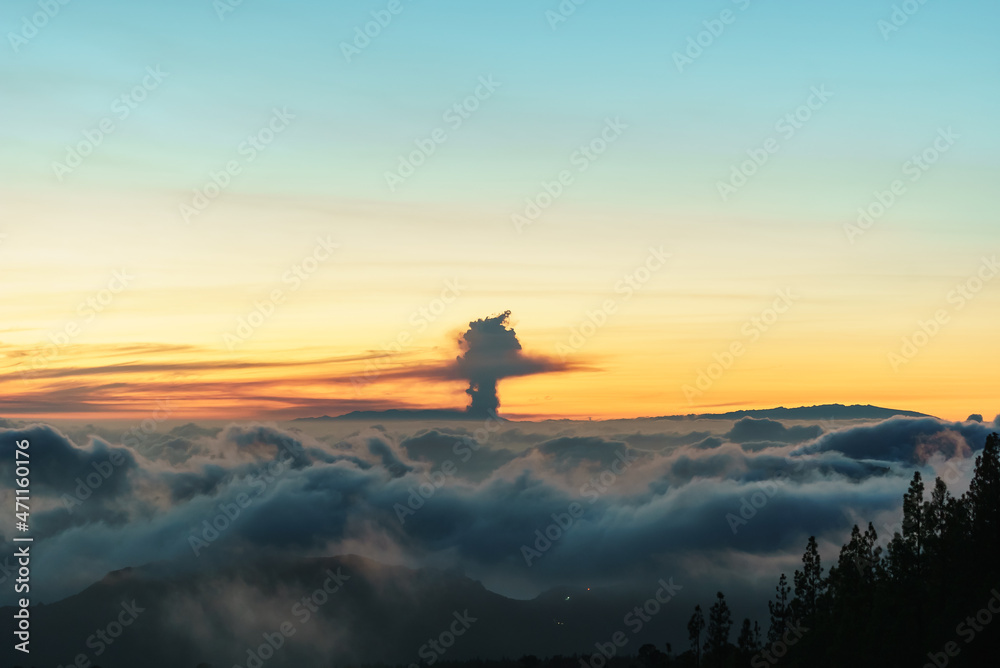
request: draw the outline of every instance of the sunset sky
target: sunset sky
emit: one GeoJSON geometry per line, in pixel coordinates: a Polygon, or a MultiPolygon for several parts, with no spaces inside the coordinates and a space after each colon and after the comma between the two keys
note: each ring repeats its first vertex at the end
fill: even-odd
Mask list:
{"type": "Polygon", "coordinates": [[[501,413],[509,417],[615,418],[838,402],[883,405],[954,419],[999,413],[996,315],[1000,302],[1000,229],[995,218],[1000,146],[996,2],[927,3],[894,30],[892,2],[586,2],[562,22],[557,1],[347,3],[183,0],[159,4],[69,2],[35,32],[24,27],[39,5],[15,0],[1,8],[0,253],[4,284],[0,330],[0,417],[93,418],[142,416],[167,401],[173,417],[282,419],[362,409],[464,407],[464,383],[420,373],[455,358],[468,322],[508,310],[525,353],[562,360],[566,369],[501,381],[501,413]],[[227,186],[195,214],[212,176],[227,186]],[[526,226],[528,201],[545,203],[555,200],[526,226]],[[389,16],[374,38],[360,39],[367,23],[389,16]],[[731,174],[762,154],[743,182],[731,174]],[[858,228],[859,209],[884,212],[858,228]],[[424,145],[412,174],[399,166],[424,145]]]}

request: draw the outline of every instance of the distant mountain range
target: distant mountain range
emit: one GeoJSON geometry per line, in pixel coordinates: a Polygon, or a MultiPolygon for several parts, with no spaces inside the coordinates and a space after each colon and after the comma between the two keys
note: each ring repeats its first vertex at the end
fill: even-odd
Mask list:
{"type": "MultiPolygon", "coordinates": [[[[248,646],[259,647],[286,623],[295,630],[264,664],[268,668],[302,668],[376,662],[423,665],[433,651],[427,643],[450,630],[462,632],[447,652],[447,660],[510,656],[512,652],[543,656],[593,651],[594,643],[623,629],[622,614],[635,606],[637,592],[562,587],[530,600],[509,599],[460,574],[430,569],[415,570],[382,564],[356,556],[293,560],[232,561],[221,567],[171,575],[165,564],[116,571],[78,594],[58,602],[31,608],[32,645],[29,661],[12,649],[12,641],[0,648],[0,665],[71,666],[78,654],[86,654],[93,664],[106,667],[193,668],[202,661],[216,667],[247,666],[248,646]],[[338,592],[321,596],[316,594],[327,582],[332,590],[338,585],[331,574],[343,578],[338,592]],[[308,604],[294,607],[310,596],[317,611],[306,614],[308,604]],[[114,624],[124,613],[127,624],[123,630],[114,624]]],[[[663,643],[665,619],[630,637],[626,652],[634,654],[643,642],[663,643]]],[[[0,608],[0,617],[10,620],[15,608],[0,608]]],[[[643,592],[640,602],[653,594],[643,592]]]]}
{"type": "Polygon", "coordinates": [[[488,415],[478,415],[462,410],[438,409],[389,409],[382,411],[353,411],[349,413],[337,416],[327,416],[300,418],[292,421],[298,422],[305,421],[350,420],[407,420],[422,421],[483,420],[488,415]]]}
{"type": "Polygon", "coordinates": [[[682,416],[664,416],[647,419],[672,420],[711,419],[732,420],[747,417],[783,420],[818,420],[885,419],[898,416],[911,417],[933,417],[923,413],[865,405],[824,404],[814,406],[790,408],[780,407],[768,409],[744,410],[713,414],[690,414],[682,416]]]}
{"type": "MultiPolygon", "coordinates": [[[[886,419],[897,416],[918,417],[932,417],[923,413],[864,405],[825,404],[816,406],[789,408],[781,407],[768,409],[744,410],[710,414],[694,414],[637,418],[643,420],[684,420],[707,419],[734,420],[745,417],[766,418],[780,420],[819,420],[886,419]]],[[[415,410],[392,409],[383,411],[354,411],[343,415],[300,418],[295,421],[358,420],[370,421],[375,420],[446,421],[463,420],[482,420],[488,416],[474,414],[461,410],[435,409],[415,410]]],[[[500,416],[500,420],[509,421],[500,416]]],[[[559,421],[574,421],[568,419],[559,421]]]]}

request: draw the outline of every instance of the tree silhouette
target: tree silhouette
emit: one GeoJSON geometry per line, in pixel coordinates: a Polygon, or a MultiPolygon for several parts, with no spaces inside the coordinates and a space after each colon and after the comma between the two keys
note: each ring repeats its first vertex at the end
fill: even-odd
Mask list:
{"type": "Polygon", "coordinates": [[[638,651],[638,655],[639,663],[646,668],[661,668],[666,665],[667,655],[656,648],[653,644],[648,643],[641,646],[638,651]]]}
{"type": "Polygon", "coordinates": [[[795,614],[808,624],[813,622],[818,611],[818,607],[826,588],[817,542],[815,536],[809,536],[806,550],[802,558],[803,566],[803,571],[796,570],[794,574],[795,598],[792,605],[795,614]]]}
{"type": "Polygon", "coordinates": [[[701,634],[705,627],[705,619],[700,605],[696,605],[694,612],[687,625],[688,635],[696,661],[696,665],[701,665],[701,634]]]}
{"type": "Polygon", "coordinates": [[[992,574],[997,572],[996,562],[1000,548],[1000,436],[994,432],[987,440],[983,453],[976,458],[975,473],[966,497],[976,551],[980,558],[977,565],[988,569],[992,574]]]}
{"type": "Polygon", "coordinates": [[[725,663],[729,653],[729,640],[732,624],[731,612],[722,592],[717,592],[715,603],[710,607],[706,638],[704,647],[707,662],[711,665],[721,668],[725,663]]]}
{"type": "Polygon", "coordinates": [[[921,567],[926,541],[926,524],[924,516],[924,495],[925,489],[920,472],[916,471],[914,475],[909,488],[903,499],[903,513],[902,538],[907,558],[908,576],[913,579],[921,576],[921,567]]]}
{"type": "MultiPolygon", "coordinates": [[[[888,666],[945,666],[957,668],[995,665],[1000,646],[1000,620],[986,625],[988,607],[1000,605],[1000,435],[991,434],[978,458],[969,490],[959,498],[952,495],[944,481],[936,478],[929,500],[924,500],[924,482],[919,472],[914,473],[903,499],[902,523],[883,552],[873,523],[863,531],[856,525],[825,578],[815,537],[810,537],[803,559],[803,569],[794,573],[794,599],[789,605],[787,579],[782,576],[776,589],[776,598],[768,603],[771,620],[768,637],[773,646],[787,629],[792,642],[780,662],[783,667],[833,668],[850,664],[853,668],[884,668],[888,666]]],[[[746,623],[740,634],[741,657],[746,643],[746,623]]],[[[771,664],[756,654],[757,665],[771,664]]]]}
{"type": "Polygon", "coordinates": [[[740,661],[741,665],[749,666],[752,658],[761,648],[759,625],[755,622],[751,623],[750,618],[745,618],[743,621],[737,643],[740,661]]]}
{"type": "Polygon", "coordinates": [[[774,601],[769,601],[768,604],[770,615],[770,626],[768,632],[768,642],[773,643],[779,640],[784,632],[790,619],[791,613],[789,595],[791,591],[786,575],[783,572],[776,587],[776,597],[774,601]]]}

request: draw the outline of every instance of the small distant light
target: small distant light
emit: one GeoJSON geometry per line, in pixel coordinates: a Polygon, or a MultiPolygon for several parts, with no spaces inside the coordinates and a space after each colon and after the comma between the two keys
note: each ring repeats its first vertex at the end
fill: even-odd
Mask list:
{"type": "Polygon", "coordinates": [[[570,597],[568,596],[563,600],[568,601],[570,600],[570,597]]]}

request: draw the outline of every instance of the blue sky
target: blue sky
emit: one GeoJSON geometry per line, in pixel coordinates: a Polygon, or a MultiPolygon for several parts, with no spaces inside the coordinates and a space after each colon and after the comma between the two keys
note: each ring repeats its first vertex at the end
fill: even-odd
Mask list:
{"type": "MultiPolygon", "coordinates": [[[[970,140],[948,169],[991,167],[998,148],[996,87],[990,85],[1000,60],[991,31],[1000,9],[988,2],[927,3],[885,42],[876,23],[892,14],[892,3],[694,2],[586,2],[553,31],[544,13],[559,8],[556,2],[469,3],[401,1],[402,12],[349,64],[339,46],[388,2],[338,3],[245,1],[220,21],[208,0],[157,5],[102,1],[68,3],[18,54],[5,48],[0,65],[8,90],[4,127],[15,148],[5,152],[4,173],[19,180],[43,180],[63,145],[105,114],[110,101],[136,84],[146,66],[159,64],[171,77],[108,144],[109,155],[79,175],[80,181],[184,186],[222,158],[278,104],[299,114],[294,133],[249,184],[346,196],[385,197],[381,173],[417,137],[440,125],[441,112],[470,92],[479,76],[492,74],[503,87],[457,135],[403,198],[497,197],[546,176],[545,165],[557,165],[610,114],[633,124],[629,144],[609,160],[604,187],[588,196],[613,198],[619,187],[629,201],[661,200],[664,188],[679,206],[699,206],[695,198],[746,149],[773,132],[774,121],[795,108],[814,85],[826,84],[836,97],[784,151],[773,186],[843,189],[896,164],[925,143],[939,126],[953,125],[970,140]],[[696,61],[679,74],[671,57],[725,9],[736,18],[696,61]],[[795,172],[827,162],[833,173],[799,183],[795,172]]],[[[17,1],[3,7],[5,28],[37,9],[34,3],[17,1]]]]}

